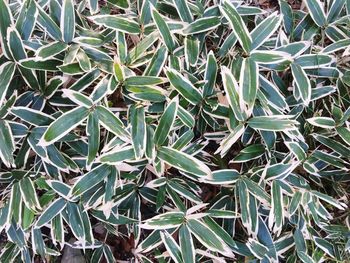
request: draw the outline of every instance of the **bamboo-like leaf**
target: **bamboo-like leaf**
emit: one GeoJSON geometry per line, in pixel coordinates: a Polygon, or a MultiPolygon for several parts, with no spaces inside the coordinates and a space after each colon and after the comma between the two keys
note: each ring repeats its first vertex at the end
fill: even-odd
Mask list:
{"type": "Polygon", "coordinates": [[[249,53],[251,51],[252,43],[252,39],[246,26],[243,20],[237,11],[233,4],[228,1],[225,0],[222,6],[220,6],[222,12],[229,22],[230,26],[235,34],[238,40],[245,52],[249,53]]]}
{"type": "Polygon", "coordinates": [[[66,43],[70,43],[74,37],[75,31],[75,19],[74,4],[73,0],[63,0],[62,6],[60,26],[63,38],[63,39],[66,43]]]}

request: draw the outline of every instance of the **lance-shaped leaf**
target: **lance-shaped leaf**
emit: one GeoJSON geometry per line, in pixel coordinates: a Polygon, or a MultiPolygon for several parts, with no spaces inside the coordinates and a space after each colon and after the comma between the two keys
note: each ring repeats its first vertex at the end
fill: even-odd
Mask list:
{"type": "Polygon", "coordinates": [[[141,226],[142,228],[147,229],[155,229],[160,230],[165,229],[169,229],[177,227],[183,223],[185,219],[185,214],[182,212],[166,212],[168,213],[161,214],[154,217],[145,221],[141,226]]]}
{"type": "Polygon", "coordinates": [[[41,208],[32,180],[27,177],[25,177],[19,181],[19,185],[22,197],[24,202],[28,208],[34,211],[37,211],[37,209],[41,209],[41,208]]]}
{"type": "Polygon", "coordinates": [[[206,180],[206,183],[218,185],[223,185],[232,184],[236,182],[241,175],[240,174],[237,170],[231,169],[225,169],[221,170],[217,170],[212,172],[212,178],[206,180]]]}
{"type": "Polygon", "coordinates": [[[178,106],[178,99],[176,96],[168,105],[159,121],[159,123],[155,131],[154,136],[154,143],[157,145],[162,145],[168,137],[169,133],[172,128],[177,114],[178,106]]]}
{"type": "Polygon", "coordinates": [[[39,4],[37,4],[37,8],[39,12],[37,20],[39,25],[46,30],[44,31],[47,32],[51,37],[57,41],[63,40],[62,39],[62,34],[60,29],[55,22],[43,9],[39,4]]]}
{"type": "Polygon", "coordinates": [[[133,20],[119,16],[111,15],[98,15],[91,17],[91,19],[95,24],[102,25],[109,28],[122,32],[130,34],[138,34],[141,32],[139,24],[133,20]]]}
{"type": "Polygon", "coordinates": [[[19,32],[23,40],[28,40],[32,33],[35,26],[37,17],[38,15],[38,11],[34,0],[28,0],[23,4],[20,12],[16,22],[16,27],[19,32]]]}
{"type": "Polygon", "coordinates": [[[189,102],[194,105],[195,105],[199,104],[202,100],[202,95],[194,85],[187,79],[178,72],[176,70],[168,68],[166,72],[166,74],[172,86],[189,102]]]}
{"type": "Polygon", "coordinates": [[[308,69],[317,68],[330,65],[335,60],[331,56],[322,54],[310,54],[306,55],[302,55],[295,59],[294,63],[297,64],[304,69],[308,69]]]}
{"type": "Polygon", "coordinates": [[[11,59],[12,57],[10,53],[9,48],[7,41],[7,31],[13,22],[12,14],[8,4],[6,0],[0,0],[0,37],[1,41],[0,41],[2,49],[5,55],[8,59],[11,59]]]}
{"type": "Polygon", "coordinates": [[[79,180],[75,183],[71,190],[71,194],[75,196],[81,195],[82,194],[92,188],[100,182],[104,180],[110,173],[111,171],[109,166],[104,164],[96,167],[86,174],[81,176],[79,180]]]}
{"type": "Polygon", "coordinates": [[[61,30],[63,36],[63,40],[67,43],[70,43],[74,37],[75,31],[75,21],[74,4],[73,0],[63,0],[61,15],[61,20],[60,24],[61,30]]]}
{"type": "Polygon", "coordinates": [[[169,233],[165,232],[161,232],[160,235],[163,242],[172,259],[173,259],[175,263],[180,263],[184,262],[182,260],[180,248],[179,246],[174,239],[169,233]]]}
{"type": "Polygon", "coordinates": [[[237,120],[242,121],[244,121],[247,117],[244,107],[241,103],[240,96],[239,94],[240,88],[238,84],[230,70],[226,67],[223,66],[221,69],[221,73],[222,77],[223,85],[229,104],[237,120]]]}
{"type": "Polygon", "coordinates": [[[291,67],[292,72],[294,79],[296,87],[301,98],[305,105],[308,105],[310,101],[311,97],[311,84],[304,70],[300,66],[296,64],[292,64],[291,67]]]}
{"type": "Polygon", "coordinates": [[[12,115],[13,114],[22,120],[29,123],[30,124],[36,126],[40,126],[47,125],[54,121],[55,119],[51,116],[40,111],[32,109],[25,107],[13,107],[11,111],[12,115]]]}
{"type": "Polygon", "coordinates": [[[142,157],[144,153],[146,146],[146,129],[145,112],[144,107],[140,106],[134,106],[136,107],[131,106],[129,114],[130,114],[131,132],[132,142],[134,149],[135,153],[135,157],[138,159],[142,157]]]}
{"type": "Polygon", "coordinates": [[[338,134],[343,140],[343,141],[349,145],[350,145],[350,132],[349,128],[345,127],[337,127],[336,130],[338,134]]]}
{"type": "Polygon", "coordinates": [[[182,258],[183,262],[194,263],[195,263],[195,249],[192,237],[188,227],[186,224],[183,224],[179,229],[179,240],[182,258]]]}
{"type": "Polygon", "coordinates": [[[84,242],[85,242],[85,238],[84,223],[82,217],[82,210],[78,204],[72,202],[68,202],[65,210],[68,216],[68,224],[74,235],[79,241],[84,242]]]}
{"type": "Polygon", "coordinates": [[[62,138],[72,130],[83,122],[87,117],[89,113],[89,109],[85,107],[80,106],[71,110],[66,113],[62,114],[60,117],[50,124],[39,143],[42,146],[46,146],[51,144],[57,141],[62,138]]]}
{"type": "Polygon", "coordinates": [[[157,152],[157,157],[158,157],[162,160],[167,163],[171,166],[188,173],[199,176],[209,176],[209,178],[211,174],[211,170],[203,163],[190,155],[171,148],[169,147],[160,147],[157,152]]]}
{"type": "Polygon", "coordinates": [[[175,39],[174,35],[171,32],[165,20],[153,6],[151,6],[151,12],[153,20],[155,23],[157,27],[165,45],[170,53],[172,53],[175,49],[177,45],[175,39]]]}
{"type": "Polygon", "coordinates": [[[9,61],[10,62],[6,62],[0,66],[0,106],[2,106],[4,100],[10,83],[14,74],[15,70],[15,65],[14,63],[9,61]]]}
{"type": "Polygon", "coordinates": [[[117,135],[117,136],[121,136],[122,138],[129,137],[129,136],[122,122],[118,117],[105,107],[100,105],[96,107],[96,110],[98,114],[100,123],[108,130],[117,135]]]}
{"type": "Polygon", "coordinates": [[[1,144],[0,151],[0,157],[5,166],[9,167],[14,166],[14,158],[13,153],[15,149],[14,139],[12,133],[11,129],[9,125],[6,121],[2,120],[0,120],[0,146],[1,144]]]}
{"type": "Polygon", "coordinates": [[[315,126],[327,129],[331,129],[335,127],[335,122],[332,118],[328,117],[315,117],[307,119],[308,122],[314,126],[315,126]]]}
{"type": "Polygon", "coordinates": [[[40,216],[37,221],[35,225],[35,227],[39,228],[48,223],[57,215],[66,207],[66,201],[62,198],[58,198],[47,207],[40,216]]]}
{"type": "Polygon", "coordinates": [[[269,227],[271,230],[273,226],[273,231],[275,232],[279,231],[282,226],[284,220],[283,209],[283,198],[281,186],[278,180],[276,180],[272,182],[271,196],[272,203],[272,207],[270,211],[269,220],[269,227]]]}
{"type": "Polygon", "coordinates": [[[213,94],[216,80],[218,67],[216,59],[214,54],[211,50],[208,54],[207,59],[205,73],[205,77],[206,82],[203,88],[203,97],[205,97],[213,94]]]}
{"type": "Polygon", "coordinates": [[[282,16],[278,15],[276,11],[266,18],[261,22],[254,29],[251,33],[252,45],[252,49],[255,49],[261,46],[264,42],[268,40],[272,34],[274,34],[278,27],[279,27],[282,20],[282,16]]]}
{"type": "Polygon", "coordinates": [[[297,129],[296,125],[298,125],[298,122],[292,119],[293,117],[294,116],[284,115],[274,115],[272,116],[261,116],[253,117],[247,122],[250,127],[254,129],[270,131],[286,131],[295,130],[297,129]]]}
{"type": "Polygon", "coordinates": [[[184,28],[182,32],[185,35],[192,35],[207,32],[216,28],[221,24],[220,18],[216,16],[211,16],[213,17],[205,17],[197,19],[184,28]]]}
{"type": "Polygon", "coordinates": [[[87,125],[86,130],[88,137],[88,149],[87,166],[89,167],[95,159],[99,149],[100,143],[100,130],[98,116],[96,112],[92,112],[88,117],[87,125]]]}
{"type": "Polygon", "coordinates": [[[92,107],[93,103],[93,102],[90,98],[79,92],[69,89],[62,89],[63,94],[67,97],[72,101],[79,105],[80,106],[88,107],[92,107]]]}
{"type": "Polygon", "coordinates": [[[324,10],[323,4],[318,0],[306,0],[305,3],[308,9],[313,20],[319,27],[323,27],[326,23],[326,16],[324,10]]]}
{"type": "Polygon", "coordinates": [[[124,161],[128,160],[132,160],[136,157],[135,156],[134,148],[130,146],[125,147],[121,148],[117,146],[116,148],[111,151],[100,156],[99,161],[103,163],[106,163],[111,165],[115,164],[119,164],[124,161]]]}
{"type": "Polygon", "coordinates": [[[191,233],[195,236],[197,240],[201,242],[204,246],[212,251],[218,252],[223,255],[230,257],[234,256],[233,255],[231,250],[222,239],[207,226],[203,223],[200,221],[196,219],[188,219],[187,221],[187,225],[191,233]]]}
{"type": "Polygon", "coordinates": [[[252,59],[251,58],[247,58],[243,60],[243,62],[240,75],[240,82],[239,80],[240,86],[240,96],[239,98],[247,105],[248,109],[248,113],[252,111],[256,97],[257,92],[259,84],[258,81],[259,72],[257,63],[252,59]]]}
{"type": "Polygon", "coordinates": [[[193,21],[193,16],[186,0],[174,0],[174,4],[182,21],[184,22],[188,22],[189,23],[193,21]]]}
{"type": "Polygon", "coordinates": [[[246,25],[234,6],[233,4],[226,0],[225,0],[222,6],[220,6],[221,11],[226,18],[229,22],[230,26],[235,34],[238,40],[245,52],[249,53],[251,50],[252,43],[252,39],[246,26],[246,25]]]}

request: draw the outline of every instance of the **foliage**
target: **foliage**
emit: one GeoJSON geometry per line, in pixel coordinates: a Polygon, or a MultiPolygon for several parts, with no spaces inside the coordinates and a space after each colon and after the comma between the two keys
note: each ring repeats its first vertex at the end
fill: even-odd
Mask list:
{"type": "Polygon", "coordinates": [[[306,0],[300,10],[292,8],[286,0],[280,0],[274,10],[260,8],[241,1],[181,0],[107,0],[42,0],[0,0],[0,31],[1,41],[0,74],[0,126],[1,188],[0,229],[7,240],[2,246],[0,262],[30,262],[40,257],[53,261],[59,258],[65,245],[80,249],[89,262],[125,260],[139,262],[312,262],[336,262],[349,260],[349,212],[348,208],[350,140],[349,54],[350,50],[350,0],[306,0]],[[113,240],[130,244],[131,249],[121,252],[113,246],[113,240]]]}

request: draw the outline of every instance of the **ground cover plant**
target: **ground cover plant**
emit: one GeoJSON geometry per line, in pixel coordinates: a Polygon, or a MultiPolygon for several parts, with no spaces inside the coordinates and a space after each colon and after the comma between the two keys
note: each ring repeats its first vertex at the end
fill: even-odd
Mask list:
{"type": "Polygon", "coordinates": [[[0,0],[0,156],[1,160],[0,185],[0,262],[60,262],[66,247],[74,248],[89,262],[288,262],[348,262],[350,247],[349,216],[350,98],[349,94],[350,0],[260,2],[201,0],[112,0],[106,1],[88,0],[0,0]]]}

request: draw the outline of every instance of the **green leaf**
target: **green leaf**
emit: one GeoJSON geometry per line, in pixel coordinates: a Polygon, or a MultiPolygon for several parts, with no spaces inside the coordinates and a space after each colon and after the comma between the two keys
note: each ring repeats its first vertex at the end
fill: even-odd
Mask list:
{"type": "Polygon", "coordinates": [[[89,172],[82,176],[80,178],[74,185],[71,190],[71,194],[74,196],[78,196],[83,194],[85,192],[92,188],[102,181],[108,176],[111,171],[109,166],[104,164],[98,166],[89,172]]]}
{"type": "Polygon", "coordinates": [[[92,112],[88,117],[87,123],[86,132],[88,136],[88,148],[87,165],[88,167],[92,164],[95,159],[99,149],[100,143],[100,130],[98,116],[96,112],[92,112]]]}
{"type": "Polygon", "coordinates": [[[242,163],[258,158],[262,155],[263,155],[265,151],[265,147],[263,145],[259,144],[254,144],[256,145],[251,145],[247,147],[240,151],[240,152],[233,160],[233,162],[238,163],[242,163]]]}
{"type": "Polygon", "coordinates": [[[90,18],[95,23],[99,25],[102,25],[108,28],[109,28],[122,32],[130,34],[138,34],[141,32],[139,24],[134,21],[130,19],[118,16],[110,15],[97,15],[90,18]]]}
{"type": "Polygon", "coordinates": [[[12,57],[11,54],[9,50],[9,46],[7,42],[7,31],[9,27],[13,24],[13,19],[11,11],[9,7],[9,6],[5,0],[0,0],[0,26],[1,46],[5,56],[9,59],[13,58],[12,57]]]}
{"type": "Polygon", "coordinates": [[[174,0],[175,7],[177,10],[180,17],[183,22],[187,22],[189,23],[193,21],[193,17],[190,9],[188,5],[186,0],[174,0]]]}
{"type": "Polygon", "coordinates": [[[141,106],[134,106],[136,107],[131,107],[129,111],[130,116],[131,130],[132,143],[134,148],[135,154],[136,159],[140,159],[143,155],[146,147],[146,129],[145,112],[144,108],[141,106]]]}
{"type": "Polygon", "coordinates": [[[247,58],[243,60],[243,62],[240,75],[240,87],[241,95],[240,99],[242,99],[247,106],[248,108],[248,112],[251,112],[253,108],[259,84],[258,79],[259,72],[258,70],[258,66],[251,58],[247,58]]]}
{"type": "Polygon", "coordinates": [[[0,157],[5,166],[9,168],[15,164],[14,159],[13,152],[15,151],[15,147],[14,140],[11,129],[9,125],[6,121],[2,120],[0,120],[0,146],[1,144],[0,151],[0,157]]]}
{"type": "Polygon", "coordinates": [[[252,49],[256,49],[262,45],[270,38],[272,34],[274,34],[277,29],[280,25],[282,20],[282,16],[278,15],[277,12],[274,12],[257,25],[251,33],[252,45],[252,49]]]}
{"type": "Polygon", "coordinates": [[[200,103],[202,99],[202,94],[198,91],[196,87],[194,87],[192,83],[178,72],[176,70],[168,68],[166,72],[166,74],[172,86],[189,102],[194,105],[196,105],[200,103]]]}
{"type": "Polygon", "coordinates": [[[47,129],[39,143],[42,146],[46,146],[51,144],[57,141],[62,138],[72,130],[79,125],[85,120],[89,113],[89,109],[81,106],[73,109],[63,114],[53,122],[50,125],[47,129]]]}
{"type": "Polygon", "coordinates": [[[296,125],[298,125],[298,122],[292,119],[293,116],[285,115],[275,115],[271,116],[261,116],[253,117],[247,122],[250,127],[254,129],[269,131],[286,131],[295,130],[297,129],[296,125]]]}
{"type": "Polygon", "coordinates": [[[236,182],[241,175],[240,174],[237,170],[231,169],[225,169],[221,170],[217,170],[212,172],[212,178],[207,179],[206,182],[210,184],[221,185],[232,184],[236,182]]]}
{"type": "Polygon", "coordinates": [[[174,35],[171,32],[165,20],[153,6],[151,6],[151,11],[153,20],[155,23],[157,27],[165,45],[166,46],[168,51],[171,53],[174,51],[177,45],[175,39],[174,35]]]}
{"type": "Polygon", "coordinates": [[[230,257],[232,257],[233,256],[230,248],[226,245],[222,239],[213,232],[210,228],[200,221],[196,219],[188,219],[187,221],[187,225],[190,231],[196,238],[201,243],[208,249],[212,251],[218,252],[223,255],[230,257]]]}
{"type": "Polygon", "coordinates": [[[183,152],[178,151],[169,147],[160,147],[157,152],[157,157],[158,157],[165,162],[174,167],[182,171],[198,176],[209,176],[210,178],[211,173],[210,169],[203,163],[190,155],[187,154],[183,152]]]}
{"type": "Polygon", "coordinates": [[[306,0],[305,3],[308,9],[313,20],[319,27],[323,27],[326,23],[326,16],[324,10],[323,4],[318,0],[306,0]]]}
{"type": "Polygon", "coordinates": [[[184,261],[182,261],[180,248],[174,239],[169,233],[165,232],[161,232],[160,235],[163,242],[172,259],[173,259],[175,263],[181,263],[184,261]]]}
{"type": "Polygon", "coordinates": [[[220,18],[216,16],[211,16],[213,17],[205,17],[196,19],[195,21],[191,23],[183,29],[182,34],[187,35],[192,35],[207,32],[212,30],[218,27],[221,23],[220,18]]]}
{"type": "Polygon", "coordinates": [[[97,106],[96,109],[99,119],[100,123],[109,131],[110,131],[116,135],[122,137],[122,138],[129,137],[128,133],[125,129],[123,124],[119,118],[109,110],[105,107],[101,106],[97,106]]]}
{"type": "Polygon", "coordinates": [[[291,64],[291,68],[295,83],[295,87],[300,95],[301,98],[304,104],[304,105],[308,105],[310,101],[311,97],[311,86],[310,81],[306,75],[305,71],[300,66],[296,64],[291,64]]]}
{"type": "Polygon", "coordinates": [[[38,229],[39,228],[48,223],[57,215],[66,207],[66,201],[62,198],[58,198],[47,207],[40,216],[37,221],[35,225],[38,229]]]}
{"type": "Polygon", "coordinates": [[[45,11],[41,6],[37,4],[37,8],[39,12],[37,20],[39,25],[55,40],[58,41],[62,40],[62,34],[60,29],[54,21],[45,11]]]}
{"type": "Polygon", "coordinates": [[[74,37],[75,33],[75,19],[74,4],[73,0],[63,0],[62,7],[61,15],[60,28],[63,36],[63,40],[67,43],[70,43],[74,37]]]}
{"type": "Polygon", "coordinates": [[[331,129],[335,127],[335,122],[332,118],[326,117],[315,117],[307,119],[308,122],[314,126],[315,126],[327,129],[331,129]]]}
{"type": "Polygon", "coordinates": [[[190,232],[189,229],[186,224],[183,224],[179,229],[179,240],[182,258],[183,262],[190,263],[194,263],[195,261],[195,249],[192,237],[190,232]]]}
{"type": "Polygon", "coordinates": [[[8,61],[10,62],[6,62],[0,66],[0,105],[1,107],[3,103],[8,89],[13,76],[14,76],[15,68],[15,63],[8,61]]]}
{"type": "Polygon", "coordinates": [[[226,0],[225,0],[222,6],[220,6],[221,11],[226,18],[229,22],[230,26],[235,34],[239,42],[246,53],[248,53],[251,51],[252,43],[252,39],[246,26],[243,20],[237,11],[233,4],[226,0]]]}
{"type": "Polygon", "coordinates": [[[23,200],[25,204],[30,210],[35,211],[42,208],[41,207],[36,193],[33,182],[27,177],[25,177],[19,181],[19,185],[23,200]]]}
{"type": "Polygon", "coordinates": [[[163,144],[166,140],[173,126],[178,109],[178,99],[176,96],[167,106],[162,116],[159,121],[159,123],[155,131],[154,136],[154,143],[157,145],[163,145],[163,144]]]}
{"type": "Polygon", "coordinates": [[[242,121],[244,121],[247,117],[246,112],[244,107],[241,103],[240,96],[240,87],[239,87],[237,82],[230,70],[226,67],[222,67],[221,70],[223,85],[229,104],[237,120],[242,121]]]}
{"type": "Polygon", "coordinates": [[[170,229],[176,227],[177,227],[183,223],[185,219],[185,214],[182,212],[166,212],[168,213],[161,214],[154,217],[145,221],[141,226],[142,228],[147,229],[155,229],[159,230],[166,229],[170,229]]]}
{"type": "Polygon", "coordinates": [[[337,127],[336,130],[338,134],[343,140],[343,141],[349,145],[350,145],[350,132],[349,128],[345,127],[337,127]]]}

